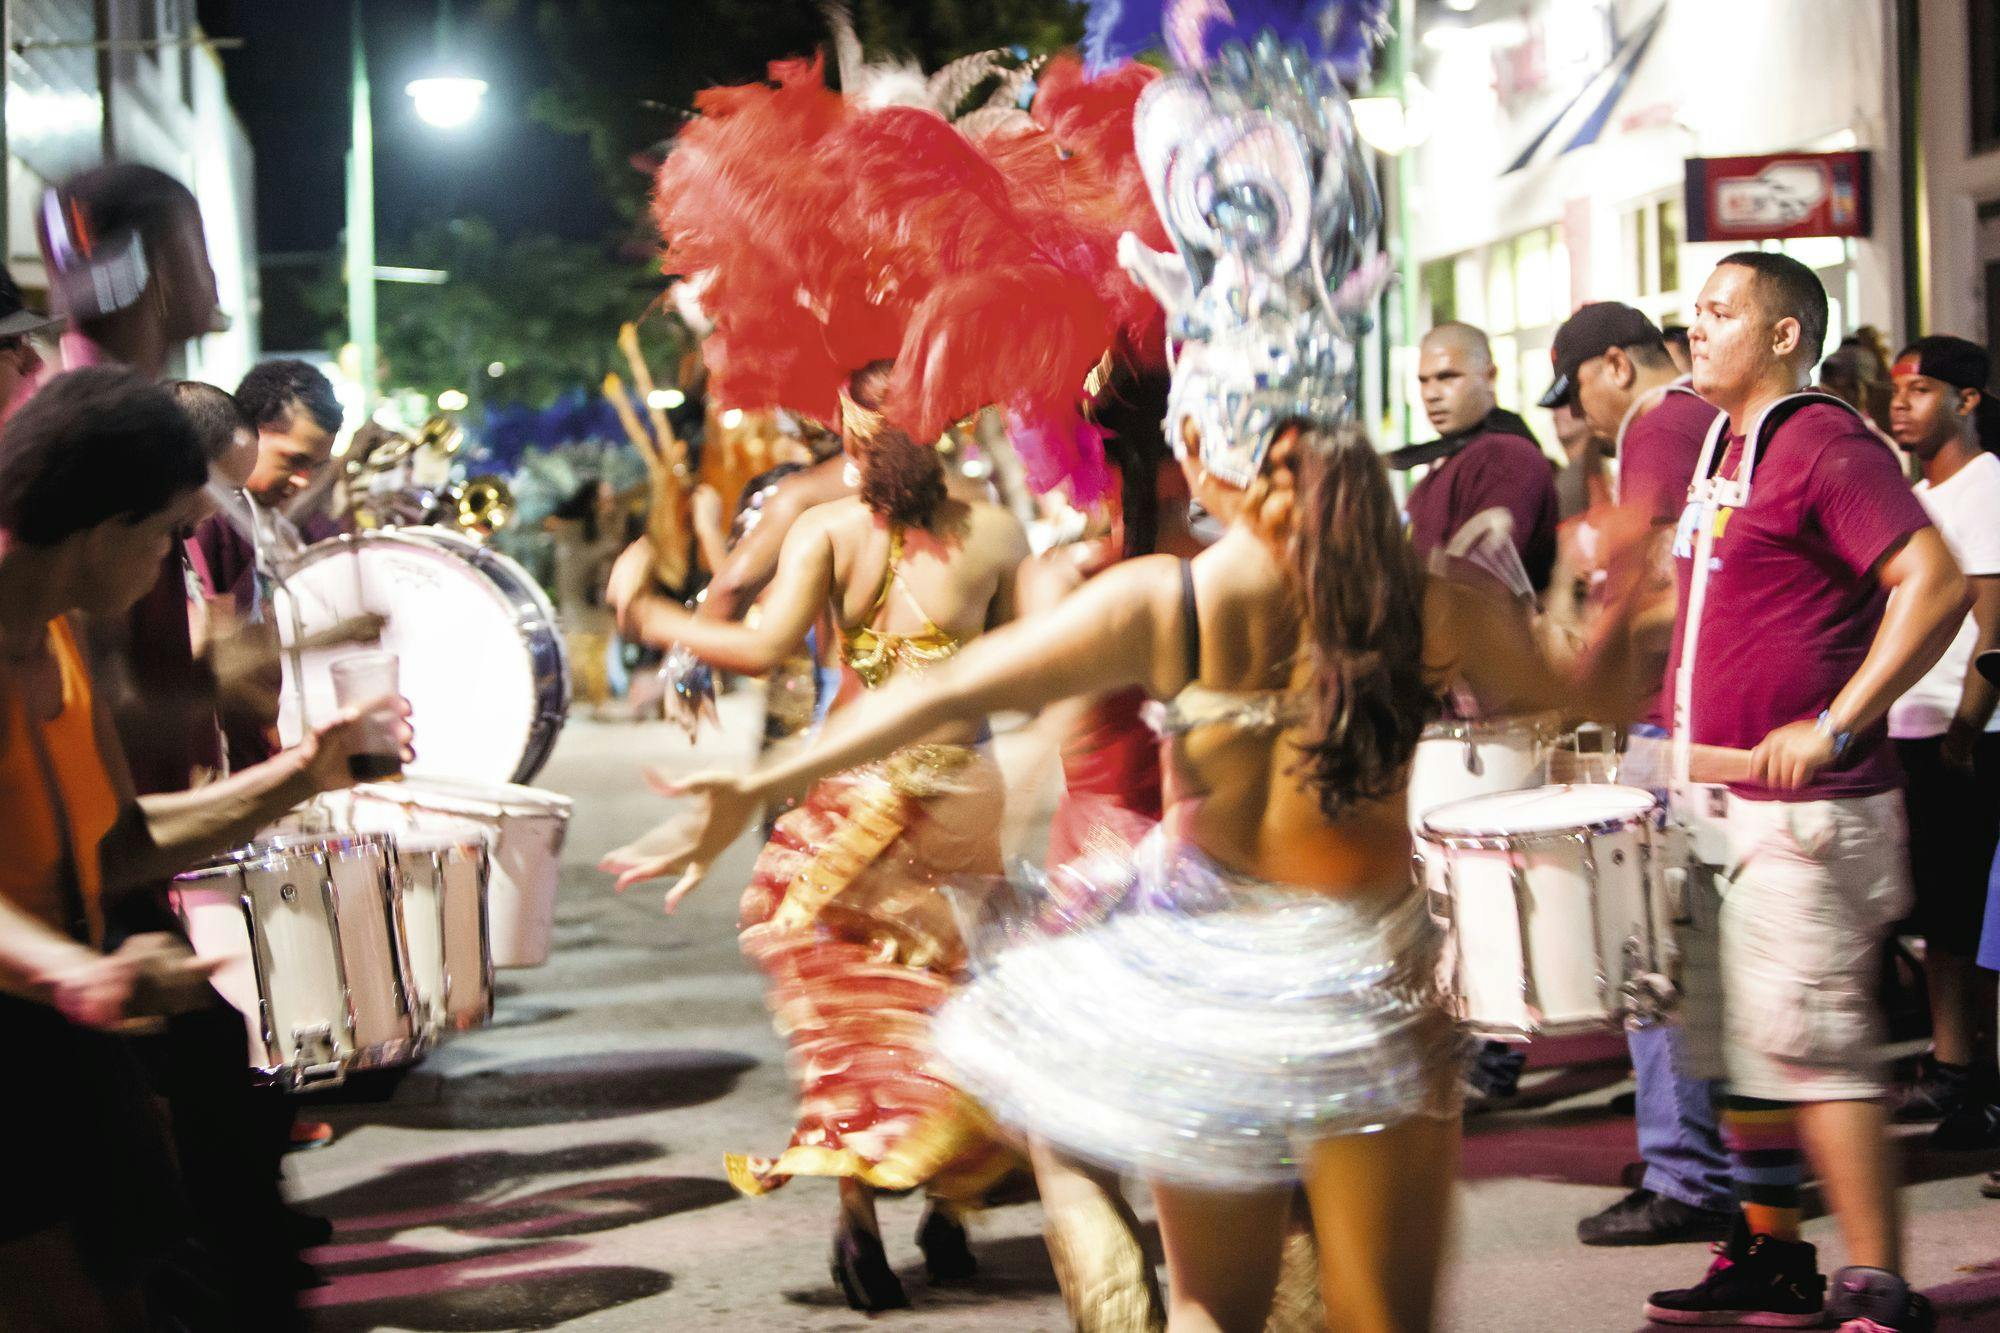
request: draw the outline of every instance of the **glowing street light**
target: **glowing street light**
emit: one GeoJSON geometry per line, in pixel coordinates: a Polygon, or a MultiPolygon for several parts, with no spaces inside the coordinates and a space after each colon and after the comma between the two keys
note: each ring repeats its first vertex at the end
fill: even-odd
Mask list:
{"type": "Polygon", "coordinates": [[[503,361],[496,360],[489,363],[485,370],[489,378],[500,378],[506,373],[507,367],[503,361]]]}
{"type": "Polygon", "coordinates": [[[471,122],[477,115],[489,86],[484,80],[464,75],[437,75],[410,81],[404,90],[412,99],[418,116],[434,128],[457,129],[471,122]]]}
{"type": "Polygon", "coordinates": [[[731,408],[724,411],[720,417],[720,424],[726,429],[734,429],[740,426],[744,419],[744,412],[740,409],[731,408]]]}
{"type": "Polygon", "coordinates": [[[681,407],[686,401],[685,394],[677,388],[654,388],[647,396],[646,402],[649,409],[670,410],[681,407]]]}
{"type": "Polygon", "coordinates": [[[437,407],[442,411],[453,412],[465,410],[469,403],[469,397],[464,391],[454,388],[449,388],[439,393],[436,398],[437,407]]]}

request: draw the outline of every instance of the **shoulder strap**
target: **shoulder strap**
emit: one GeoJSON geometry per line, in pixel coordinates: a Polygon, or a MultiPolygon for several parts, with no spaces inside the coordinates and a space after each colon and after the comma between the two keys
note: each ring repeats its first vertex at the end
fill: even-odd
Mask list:
{"type": "Polygon", "coordinates": [[[864,624],[872,625],[885,607],[903,554],[904,530],[901,524],[890,524],[889,529],[889,543],[887,559],[881,583],[877,593],[864,619],[864,624]]]}
{"type": "Polygon", "coordinates": [[[1181,595],[1186,663],[1187,684],[1193,684],[1199,681],[1201,673],[1201,633],[1191,559],[1182,558],[1180,562],[1181,595]]]}

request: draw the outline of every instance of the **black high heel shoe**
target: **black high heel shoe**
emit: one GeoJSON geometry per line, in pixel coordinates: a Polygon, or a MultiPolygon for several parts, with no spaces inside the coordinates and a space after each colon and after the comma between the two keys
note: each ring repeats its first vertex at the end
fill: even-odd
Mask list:
{"type": "Polygon", "coordinates": [[[909,1301],[900,1280],[888,1264],[879,1235],[848,1226],[844,1221],[837,1231],[831,1263],[831,1275],[851,1308],[864,1313],[909,1308],[909,1301]]]}
{"type": "Polygon", "coordinates": [[[927,1208],[918,1232],[917,1241],[924,1258],[928,1275],[933,1282],[943,1283],[967,1281],[977,1272],[977,1263],[970,1249],[966,1230],[955,1218],[936,1207],[927,1208]]]}

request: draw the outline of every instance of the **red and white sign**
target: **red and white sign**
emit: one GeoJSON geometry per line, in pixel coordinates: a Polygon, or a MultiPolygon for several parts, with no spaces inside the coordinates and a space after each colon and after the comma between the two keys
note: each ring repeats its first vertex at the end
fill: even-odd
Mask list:
{"type": "Polygon", "coordinates": [[[1869,154],[1863,150],[1831,153],[1802,153],[1722,158],[1696,158],[1686,161],[1686,212],[1689,241],[1746,241],[1826,236],[1866,237],[1871,227],[1869,154]]]}

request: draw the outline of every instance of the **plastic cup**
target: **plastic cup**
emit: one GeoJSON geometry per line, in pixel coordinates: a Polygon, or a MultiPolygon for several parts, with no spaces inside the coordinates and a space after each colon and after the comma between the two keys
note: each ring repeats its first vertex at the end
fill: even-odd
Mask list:
{"type": "MultiPolygon", "coordinates": [[[[398,659],[394,653],[383,651],[367,651],[344,656],[332,662],[330,669],[336,704],[343,710],[398,693],[398,659]]],[[[356,782],[384,781],[402,777],[401,744],[389,728],[394,724],[390,721],[380,733],[371,732],[364,747],[349,756],[350,774],[356,782]]]]}

